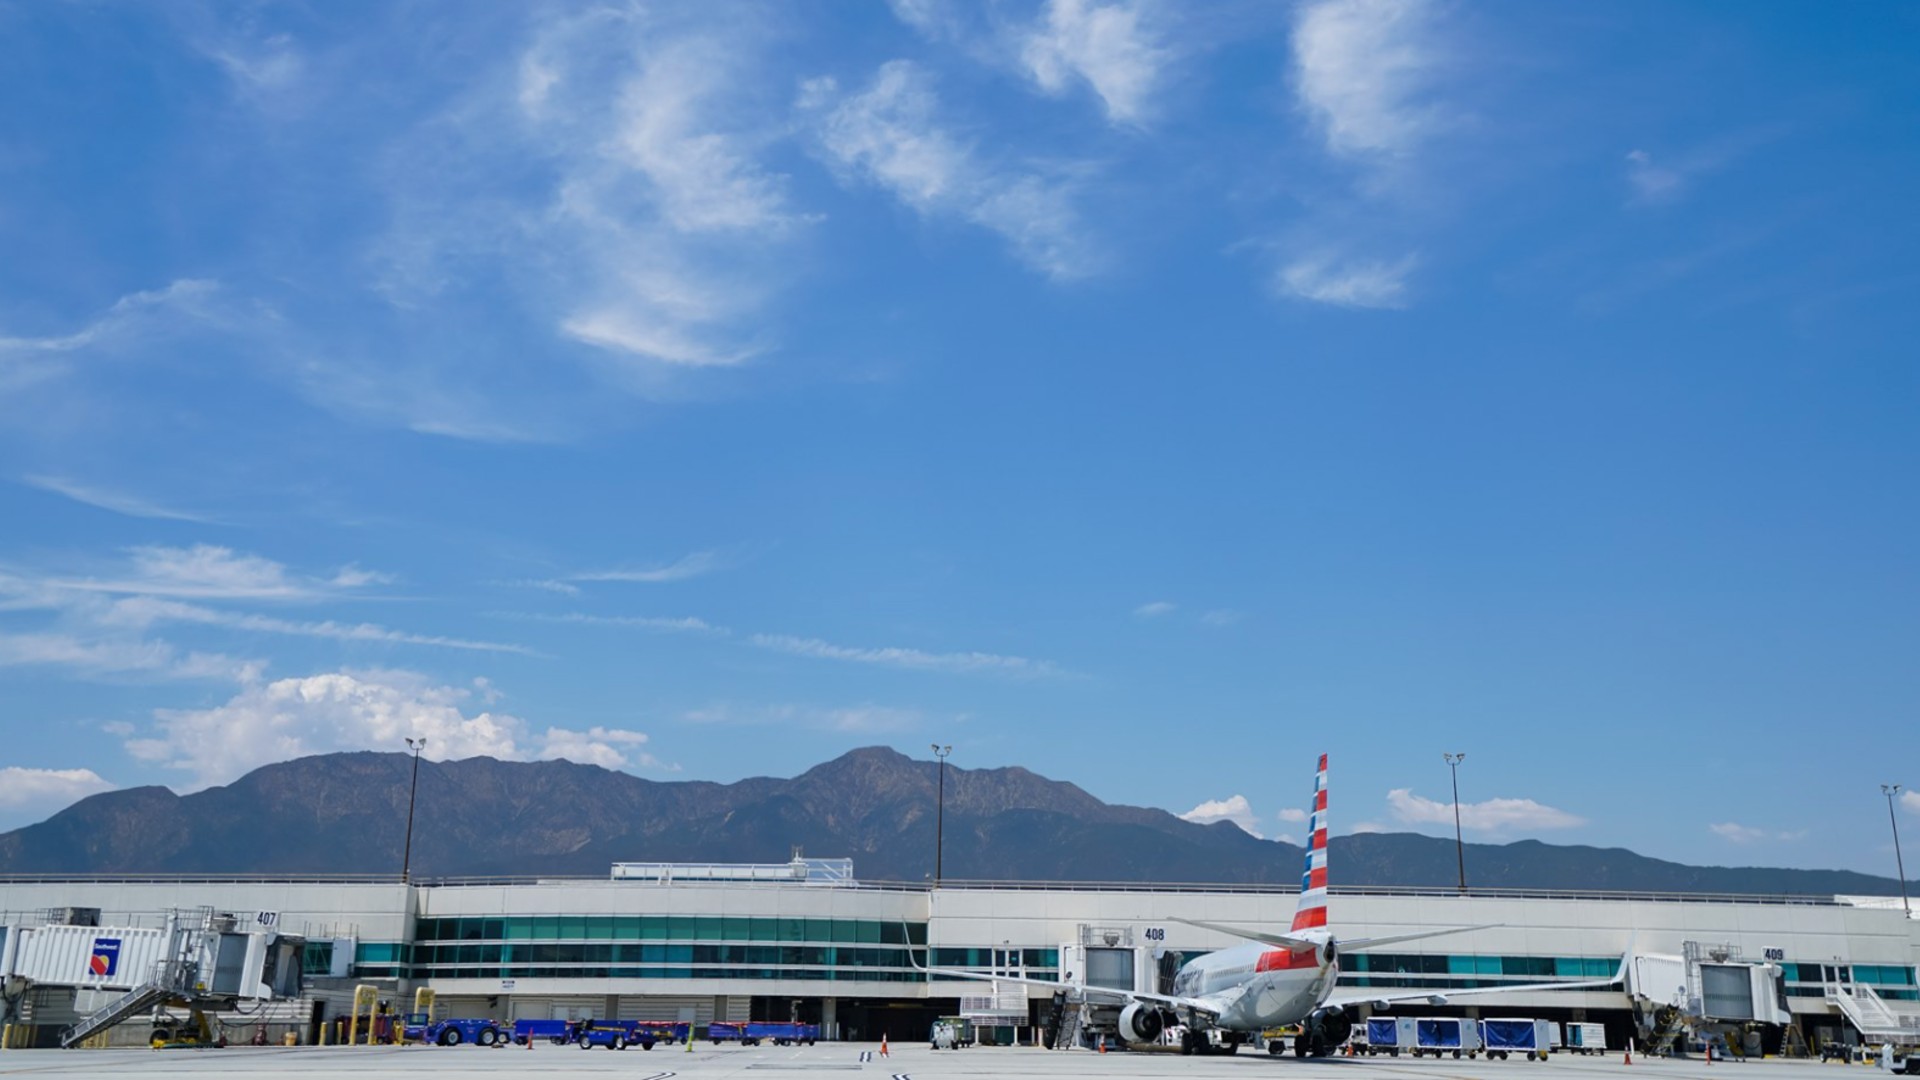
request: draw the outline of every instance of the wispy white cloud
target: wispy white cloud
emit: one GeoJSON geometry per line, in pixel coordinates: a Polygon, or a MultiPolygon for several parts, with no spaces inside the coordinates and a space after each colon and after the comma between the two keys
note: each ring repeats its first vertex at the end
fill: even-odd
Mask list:
{"type": "Polygon", "coordinates": [[[1176,610],[1177,605],[1168,601],[1155,601],[1142,604],[1134,609],[1133,613],[1137,618],[1148,619],[1158,618],[1170,614],[1176,610]]]}
{"type": "Polygon", "coordinates": [[[50,632],[0,634],[0,667],[50,667],[90,676],[147,676],[164,679],[203,679],[245,681],[258,675],[263,663],[204,651],[181,651],[168,642],[50,632]]]}
{"type": "Polygon", "coordinates": [[[930,76],[911,61],[895,60],[882,65],[867,89],[844,95],[832,78],[812,79],[802,86],[801,108],[816,117],[819,140],[829,159],[848,174],[879,186],[923,216],[954,216],[1002,235],[1022,261],[1059,280],[1092,274],[1098,262],[1073,204],[1071,175],[994,165],[982,159],[971,144],[938,122],[939,101],[930,76]]]}
{"type": "Polygon", "coordinates": [[[247,686],[226,703],[208,709],[156,709],[152,726],[125,738],[126,750],[138,760],[189,774],[193,788],[225,783],[261,765],[307,755],[337,751],[400,748],[405,737],[427,738],[425,755],[435,760],[483,755],[512,760],[560,758],[618,768],[659,766],[647,750],[645,733],[596,726],[582,731],[551,726],[539,731],[519,717],[489,709],[467,712],[474,690],[435,683],[420,674],[402,671],[340,671],[247,686]]]}
{"type": "Polygon", "coordinates": [[[209,280],[179,279],[160,289],[135,292],[121,297],[103,314],[80,330],[64,334],[36,337],[16,337],[0,336],[0,359],[34,353],[67,353],[118,340],[153,313],[170,309],[193,310],[198,302],[215,292],[217,284],[209,280]]]}
{"type": "Polygon", "coordinates": [[[576,612],[555,614],[504,612],[489,613],[496,617],[549,623],[619,627],[678,633],[724,636],[731,632],[725,627],[716,626],[696,617],[622,616],[600,615],[576,612]]]}
{"type": "Polygon", "coordinates": [[[922,710],[869,704],[843,707],[825,707],[795,704],[751,705],[746,706],[721,703],[685,712],[681,719],[693,724],[756,726],[797,726],[814,730],[864,734],[896,732],[917,729],[925,725],[926,717],[922,710]]]}
{"type": "Polygon", "coordinates": [[[1200,621],[1202,625],[1218,628],[1234,625],[1242,621],[1245,617],[1243,613],[1229,609],[1214,609],[1201,614],[1200,621]]]}
{"type": "Polygon", "coordinates": [[[1322,254],[1299,259],[1281,268],[1275,278],[1275,289],[1284,296],[1342,307],[1381,309],[1404,308],[1407,300],[1406,279],[1417,264],[1417,257],[1410,254],[1394,262],[1340,259],[1322,254]]]}
{"type": "Polygon", "coordinates": [[[723,564],[717,553],[710,551],[696,551],[670,563],[643,567],[596,570],[570,575],[568,580],[582,582],[669,583],[692,579],[721,568],[723,564]]]}
{"type": "Polygon", "coordinates": [[[1808,835],[1808,830],[1770,830],[1728,822],[1708,825],[1708,830],[1715,835],[1734,844],[1745,845],[1767,842],[1789,842],[1801,839],[1808,835]]]}
{"type": "Polygon", "coordinates": [[[50,581],[57,588],[77,591],[191,598],[293,600],[314,598],[333,588],[348,588],[384,579],[382,575],[350,568],[327,580],[291,575],[284,564],[259,556],[237,552],[224,546],[197,544],[188,547],[146,546],[129,549],[127,572],[116,576],[64,578],[50,581]]]}
{"type": "Polygon", "coordinates": [[[43,475],[30,475],[22,478],[23,484],[62,496],[85,505],[136,518],[212,523],[211,517],[166,506],[135,495],[85,484],[63,477],[43,475]]]}
{"type": "Polygon", "coordinates": [[[532,649],[519,645],[405,632],[369,623],[346,624],[331,620],[300,621],[262,615],[219,610],[172,600],[149,597],[133,597],[116,602],[102,620],[110,624],[142,628],[165,622],[218,627],[245,632],[308,637],[350,642],[414,645],[475,651],[535,655],[532,649]]]}
{"type": "Polygon", "coordinates": [[[1202,802],[1191,810],[1178,816],[1184,820],[1203,825],[1224,821],[1230,821],[1254,837],[1265,839],[1256,827],[1258,819],[1244,795],[1236,794],[1222,800],[1210,800],[1202,802]]]}
{"type": "MultiPolygon", "coordinates": [[[[1584,818],[1530,799],[1497,798],[1477,803],[1460,803],[1459,818],[1462,828],[1497,833],[1524,830],[1571,828],[1586,824],[1584,818]]],[[[1436,801],[1414,795],[1409,788],[1389,791],[1387,804],[1397,820],[1412,824],[1454,824],[1454,803],[1436,801]]]]}
{"type": "Polygon", "coordinates": [[[1043,21],[1027,36],[1021,56],[1031,76],[1042,89],[1052,94],[1063,94],[1077,78],[1085,81],[1101,99],[1109,119],[1118,124],[1141,124],[1150,110],[1150,99],[1170,54],[1158,41],[1144,16],[1143,3],[1099,3],[1092,0],[1048,0],[1043,21]]]}
{"type": "Polygon", "coordinates": [[[916,649],[897,647],[852,647],[833,644],[819,639],[770,634],[754,634],[746,640],[755,646],[792,655],[914,670],[966,673],[992,673],[1030,677],[1058,674],[1058,668],[1050,661],[980,652],[931,653],[916,649]]]}
{"type": "Polygon", "coordinates": [[[1905,790],[1897,797],[1901,807],[1909,812],[1920,814],[1920,793],[1912,790],[1905,790]]]}
{"type": "Polygon", "coordinates": [[[570,596],[579,596],[582,590],[578,586],[568,582],[552,579],[516,579],[493,582],[492,584],[505,588],[535,589],[570,596]]]}
{"type": "Polygon", "coordinates": [[[1307,821],[1310,815],[1306,810],[1295,807],[1289,807],[1281,810],[1276,814],[1278,820],[1288,823],[1303,823],[1307,821]]]}
{"type": "Polygon", "coordinates": [[[1438,62],[1432,37],[1433,6],[1430,0],[1317,0],[1299,7],[1292,38],[1296,90],[1303,108],[1321,129],[1328,151],[1346,157],[1393,157],[1409,153],[1446,121],[1436,105],[1423,99],[1438,62]]]}
{"type": "Polygon", "coordinates": [[[1359,835],[1383,833],[1389,831],[1386,826],[1380,823],[1369,821],[1363,821],[1354,823],[1349,833],[1359,835]]]}
{"type": "Polygon", "coordinates": [[[1626,154],[1628,182],[1638,199],[1647,202],[1664,201],[1677,196],[1683,182],[1683,176],[1676,170],[1656,164],[1649,153],[1643,150],[1636,149],[1626,154]]]}

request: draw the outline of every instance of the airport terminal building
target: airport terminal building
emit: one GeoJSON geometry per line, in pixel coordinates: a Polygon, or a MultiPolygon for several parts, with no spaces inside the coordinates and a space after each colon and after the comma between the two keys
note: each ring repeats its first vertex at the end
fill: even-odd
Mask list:
{"type": "MultiPolygon", "coordinates": [[[[209,909],[301,940],[305,990],[284,1018],[300,1040],[315,1039],[357,985],[372,984],[399,1008],[419,986],[432,987],[445,1014],[510,1019],[812,1020],[832,1039],[922,1039],[937,1016],[966,1015],[995,1039],[1042,1039],[1054,1001],[1046,988],[928,976],[928,966],[1156,991],[1182,960],[1234,941],[1176,920],[1188,919],[1285,932],[1296,901],[1292,889],[1246,886],[948,882],[938,886],[858,882],[845,860],[800,860],[774,866],[620,865],[605,879],[467,880],[203,877],[64,879],[52,876],[0,879],[0,974],[11,974],[4,1006],[18,1045],[50,1045],[110,989],[86,978],[24,977],[10,964],[33,929],[66,920],[106,927],[155,927],[173,912],[209,909]]],[[[1484,928],[1340,958],[1340,989],[1386,992],[1609,978],[1631,960],[1623,985],[1397,1006],[1395,1012],[1602,1021],[1617,1048],[1661,1005],[1769,1025],[1768,1042],[1883,1039],[1887,1025],[1920,1035],[1920,928],[1896,899],[1492,890],[1333,889],[1330,926],[1339,937],[1385,936],[1458,926],[1484,928]]]]}

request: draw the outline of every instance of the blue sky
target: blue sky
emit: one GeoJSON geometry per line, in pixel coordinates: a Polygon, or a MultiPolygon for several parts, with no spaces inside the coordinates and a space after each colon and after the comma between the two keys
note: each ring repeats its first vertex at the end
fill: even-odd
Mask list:
{"type": "Polygon", "coordinates": [[[1236,815],[1264,836],[1297,835],[1314,753],[1333,753],[1335,827],[1451,831],[1444,749],[1468,752],[1460,777],[1470,837],[1617,844],[1672,859],[1892,870],[1881,781],[1919,784],[1920,578],[1916,574],[1920,131],[1920,12],[1908,5],[1464,4],[1414,0],[605,5],[0,4],[0,625],[0,826],[35,821],[83,793],[151,782],[195,790],[294,754],[428,742],[430,756],[570,757],[662,779],[790,775],[854,746],[953,744],[956,766],[1023,765],[1116,801],[1236,815]]]}

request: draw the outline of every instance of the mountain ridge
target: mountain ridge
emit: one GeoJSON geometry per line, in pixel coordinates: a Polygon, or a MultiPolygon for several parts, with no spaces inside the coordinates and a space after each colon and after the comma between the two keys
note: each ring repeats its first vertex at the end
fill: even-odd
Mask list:
{"type": "MultiPolygon", "coordinates": [[[[817,855],[852,857],[859,878],[916,882],[932,876],[938,765],[868,746],[816,765],[792,778],[752,777],[731,783],[653,780],[569,761],[521,762],[482,757],[421,763],[411,866],[415,876],[603,875],[618,861],[781,862],[797,847],[817,855]]],[[[0,873],[345,873],[400,866],[412,759],[405,754],[364,751],[301,758],[260,767],[229,784],[185,795],[155,785],[87,797],[38,823],[0,834],[0,873]]],[[[947,879],[1252,884],[1290,884],[1299,878],[1300,847],[1254,837],[1230,823],[1196,824],[1159,809],[1105,803],[1082,789],[1019,767],[968,769],[948,767],[943,865],[947,879]]],[[[1470,887],[1798,895],[1898,895],[1898,881],[1844,870],[1691,866],[1616,849],[1528,840],[1466,846],[1470,887]]],[[[1331,842],[1334,885],[1451,887],[1457,882],[1454,842],[1418,833],[1340,835],[1331,842]]]]}

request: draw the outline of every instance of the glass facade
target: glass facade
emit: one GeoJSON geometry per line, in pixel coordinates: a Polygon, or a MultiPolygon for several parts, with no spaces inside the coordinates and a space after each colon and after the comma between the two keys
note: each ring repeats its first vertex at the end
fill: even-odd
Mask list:
{"type": "Polygon", "coordinates": [[[555,915],[417,919],[411,951],[390,956],[363,943],[357,961],[365,965],[408,964],[413,978],[573,978],[718,979],[901,982],[921,982],[910,948],[925,946],[926,925],[875,920],[788,917],[555,915]]]}
{"type": "Polygon", "coordinates": [[[1459,989],[1495,986],[1518,981],[1578,981],[1610,978],[1619,968],[1619,957],[1564,957],[1359,953],[1342,956],[1340,985],[1359,987],[1445,988],[1459,989]]]}

